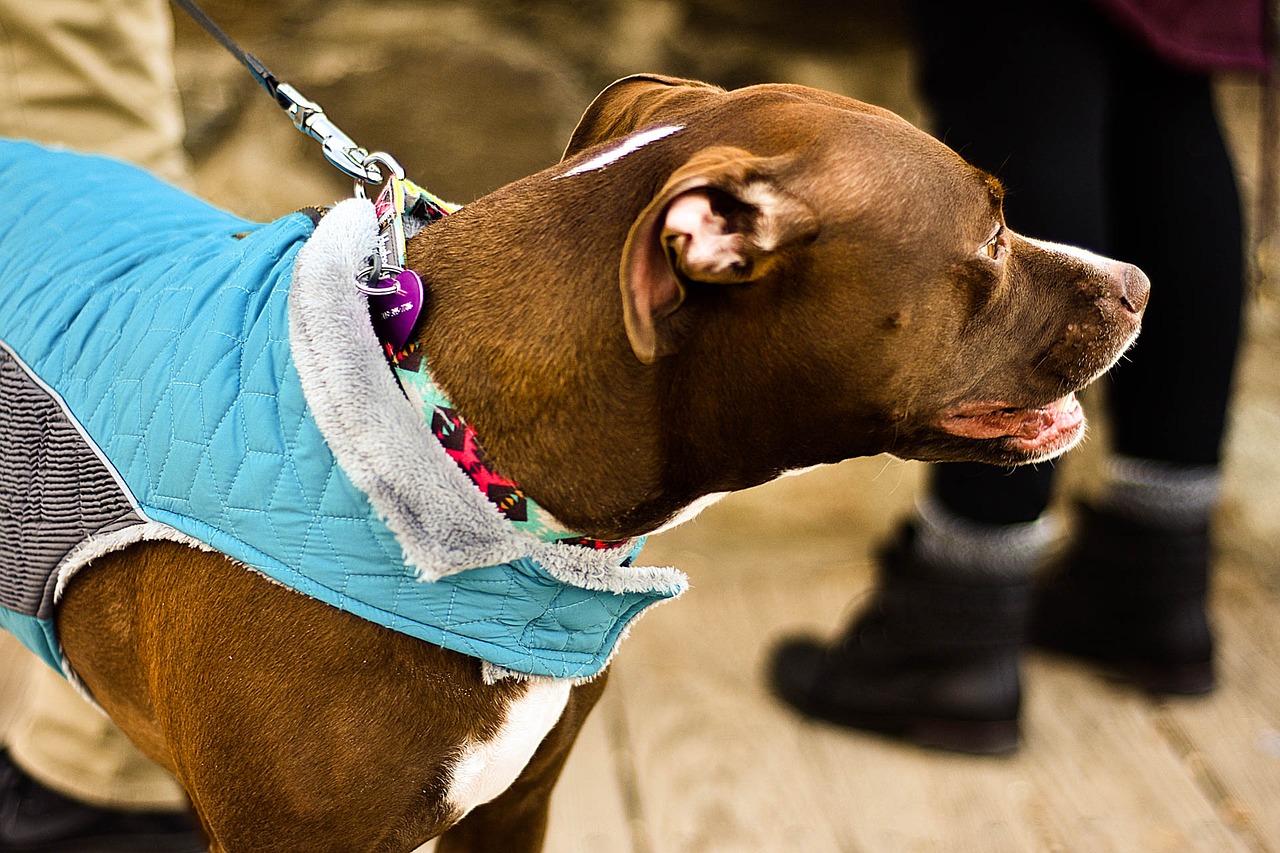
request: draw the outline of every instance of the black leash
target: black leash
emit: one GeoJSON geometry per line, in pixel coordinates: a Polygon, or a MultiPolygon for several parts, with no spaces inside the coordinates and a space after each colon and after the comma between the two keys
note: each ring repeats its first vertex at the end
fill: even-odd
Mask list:
{"type": "Polygon", "coordinates": [[[287,110],[290,106],[289,100],[278,93],[280,82],[256,57],[244,50],[232,39],[198,6],[189,0],[173,0],[181,8],[244,65],[248,68],[255,79],[277,102],[281,107],[287,110]]]}
{"type": "Polygon", "coordinates": [[[192,0],[172,0],[248,69],[254,78],[289,116],[299,130],[320,142],[326,159],[343,173],[355,179],[358,186],[367,183],[380,183],[384,176],[376,161],[372,160],[368,151],[356,143],[329,120],[320,106],[304,97],[290,85],[279,80],[255,57],[243,49],[232,39],[192,0]]]}

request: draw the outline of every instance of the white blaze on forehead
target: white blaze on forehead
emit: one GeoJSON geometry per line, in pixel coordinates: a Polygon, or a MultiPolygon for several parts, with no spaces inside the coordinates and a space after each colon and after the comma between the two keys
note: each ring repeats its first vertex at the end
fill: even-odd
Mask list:
{"type": "Polygon", "coordinates": [[[684,126],[670,125],[653,128],[634,134],[608,150],[560,175],[554,176],[552,180],[563,178],[601,169],[644,147],[653,142],[679,132],[684,126]]]}

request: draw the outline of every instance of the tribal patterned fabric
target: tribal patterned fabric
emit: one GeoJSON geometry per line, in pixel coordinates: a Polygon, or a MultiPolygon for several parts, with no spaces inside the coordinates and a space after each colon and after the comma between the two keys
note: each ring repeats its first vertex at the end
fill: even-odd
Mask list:
{"type": "Polygon", "coordinates": [[[546,542],[557,542],[601,550],[628,548],[633,544],[628,540],[610,541],[586,537],[568,530],[533,500],[526,495],[519,485],[495,472],[487,460],[475,430],[456,410],[440,388],[435,383],[415,352],[396,365],[396,374],[411,401],[415,402],[431,430],[448,454],[497,508],[502,515],[517,528],[546,542]]]}

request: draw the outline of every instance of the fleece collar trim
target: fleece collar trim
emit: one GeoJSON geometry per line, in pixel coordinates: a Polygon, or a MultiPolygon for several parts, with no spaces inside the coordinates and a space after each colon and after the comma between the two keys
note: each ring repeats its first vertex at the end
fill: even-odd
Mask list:
{"type": "Polygon", "coordinates": [[[373,251],[379,233],[372,203],[362,199],[349,199],[334,206],[299,253],[290,294],[290,342],[301,385],[318,425],[339,464],[394,532],[408,562],[423,580],[434,580],[475,567],[497,565],[524,557],[532,558],[556,579],[583,588],[619,593],[665,590],[676,596],[688,585],[684,574],[674,569],[630,565],[644,540],[637,540],[631,547],[596,551],[558,541],[540,541],[509,523],[440,444],[424,417],[420,404],[406,397],[387,363],[369,318],[367,303],[351,283],[373,251]]]}

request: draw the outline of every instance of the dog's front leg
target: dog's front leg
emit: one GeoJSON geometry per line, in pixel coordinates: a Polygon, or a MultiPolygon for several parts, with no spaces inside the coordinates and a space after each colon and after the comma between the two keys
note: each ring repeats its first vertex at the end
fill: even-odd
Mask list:
{"type": "Polygon", "coordinates": [[[494,800],[477,807],[441,836],[435,853],[490,853],[497,850],[506,853],[537,853],[542,850],[548,817],[551,794],[584,721],[604,690],[607,671],[592,681],[574,688],[558,722],[547,735],[515,782],[494,800]]]}
{"type": "MultiPolygon", "coordinates": [[[[473,771],[471,785],[460,784],[458,767],[469,746],[499,743],[508,714],[533,688],[517,680],[485,685],[478,662],[355,617],[278,585],[218,555],[170,543],[147,543],[101,558],[70,586],[59,611],[59,628],[68,657],[101,704],[144,751],[174,771],[188,791],[217,853],[403,853],[436,835],[459,819],[467,795],[480,798],[502,775],[473,771]]],[[[545,822],[545,801],[578,726],[603,686],[603,679],[565,692],[565,709],[517,784],[545,822]]],[[[536,842],[460,849],[533,850],[540,846],[540,824],[536,842]]],[[[520,708],[559,708],[544,699],[548,689],[520,708]]],[[[512,756],[479,751],[500,769],[512,756]]],[[[495,824],[519,832],[522,823],[501,818],[495,824]]],[[[498,814],[501,797],[483,809],[498,814]]]]}

